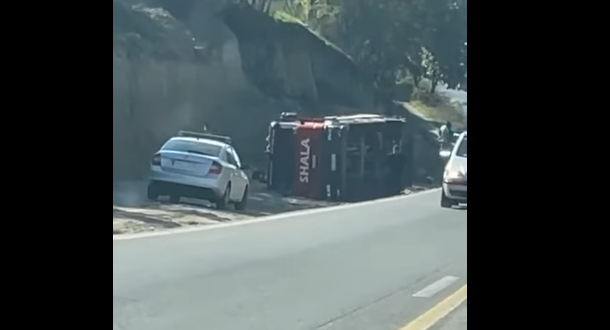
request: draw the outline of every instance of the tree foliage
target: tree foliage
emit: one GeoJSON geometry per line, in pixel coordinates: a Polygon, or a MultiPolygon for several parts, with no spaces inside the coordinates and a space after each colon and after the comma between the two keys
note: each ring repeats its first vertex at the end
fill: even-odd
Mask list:
{"type": "Polygon", "coordinates": [[[465,84],[467,73],[467,0],[286,0],[284,11],[336,43],[365,68],[375,75],[378,87],[392,87],[397,79],[407,76],[411,77],[416,85],[423,77],[431,80],[433,92],[439,82],[445,82],[452,88],[465,84]]]}
{"type": "Polygon", "coordinates": [[[324,29],[335,24],[339,11],[339,7],[333,5],[327,0],[285,0],[285,4],[283,10],[288,14],[307,24],[313,31],[324,33],[324,29]]]}
{"type": "Polygon", "coordinates": [[[442,82],[453,88],[466,85],[467,75],[467,0],[239,0],[251,5],[257,9],[268,13],[282,1],[280,8],[276,8],[276,14],[300,21],[332,41],[348,53],[365,69],[374,75],[377,86],[382,90],[390,90],[398,80],[409,76],[417,86],[423,77],[431,82],[431,92],[435,91],[437,85],[442,82]]]}
{"type": "Polygon", "coordinates": [[[433,91],[437,84],[442,81],[448,83],[451,88],[461,84],[466,73],[467,17],[467,0],[341,0],[342,4],[341,21],[341,35],[336,39],[369,68],[377,73],[379,80],[392,79],[404,71],[408,72],[417,84],[422,77],[430,79],[433,91]]]}
{"type": "Polygon", "coordinates": [[[256,9],[266,13],[270,13],[271,6],[274,1],[275,0],[239,0],[238,2],[242,3],[246,3],[250,5],[256,9]]]}

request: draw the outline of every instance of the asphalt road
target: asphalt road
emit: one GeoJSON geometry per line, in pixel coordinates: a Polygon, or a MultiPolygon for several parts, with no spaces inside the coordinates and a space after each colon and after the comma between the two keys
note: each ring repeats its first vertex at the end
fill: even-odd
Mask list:
{"type": "Polygon", "coordinates": [[[150,330],[397,330],[433,306],[467,282],[467,211],[441,209],[439,205],[440,192],[435,191],[353,207],[323,210],[312,214],[291,215],[283,219],[201,231],[128,240],[113,240],[113,329],[150,330]],[[442,287],[437,284],[448,278],[454,279],[442,287]],[[424,292],[423,296],[413,297],[417,292],[424,292]]]}
{"type": "Polygon", "coordinates": [[[441,320],[430,329],[428,330],[467,330],[467,301],[459,307],[454,311],[441,320]]]}

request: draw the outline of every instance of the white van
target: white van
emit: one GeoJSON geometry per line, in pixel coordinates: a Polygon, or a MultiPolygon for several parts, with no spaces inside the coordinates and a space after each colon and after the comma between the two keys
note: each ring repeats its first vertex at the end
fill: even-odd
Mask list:
{"type": "Polygon", "coordinates": [[[460,135],[452,151],[444,171],[442,188],[441,207],[446,208],[450,208],[459,204],[460,203],[467,203],[467,131],[460,134],[460,135]]]}

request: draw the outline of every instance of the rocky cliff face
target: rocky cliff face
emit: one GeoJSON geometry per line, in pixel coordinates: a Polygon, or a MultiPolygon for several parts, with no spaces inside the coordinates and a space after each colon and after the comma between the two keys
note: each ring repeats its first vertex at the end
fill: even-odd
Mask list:
{"type": "MultiPolygon", "coordinates": [[[[188,27],[164,8],[155,7],[156,3],[124,0],[113,0],[113,179],[134,179],[144,175],[150,156],[166,138],[181,129],[201,129],[205,120],[214,129],[234,135],[238,144],[246,144],[252,137],[248,136],[249,126],[255,126],[260,116],[260,109],[266,106],[267,100],[246,81],[241,71],[237,42],[226,29],[227,38],[221,42],[214,40],[210,43],[196,39],[188,27]],[[209,50],[214,42],[214,52],[209,50]]],[[[260,123],[258,130],[263,132],[266,124],[260,123]]],[[[212,24],[223,24],[217,18],[212,24]]],[[[264,143],[264,135],[258,139],[264,143]]]]}
{"type": "Polygon", "coordinates": [[[236,36],[239,42],[243,70],[247,78],[265,94],[277,98],[288,98],[301,101],[306,104],[347,106],[371,111],[377,107],[376,89],[371,78],[366,76],[352,59],[331,43],[315,33],[299,22],[282,20],[270,16],[243,3],[225,6],[221,13],[223,20],[236,36]]]}
{"type": "MultiPolygon", "coordinates": [[[[291,32],[269,46],[281,48],[281,52],[256,55],[257,48],[247,41],[240,43],[222,20],[218,10],[224,0],[113,0],[113,179],[137,179],[146,173],[150,156],[167,138],[181,129],[199,130],[205,121],[216,132],[230,134],[243,155],[255,162],[261,160],[268,123],[281,112],[298,110],[302,113],[309,114],[354,111],[349,108],[334,109],[331,103],[316,104],[337,96],[345,98],[335,103],[371,103],[370,94],[348,90],[349,82],[354,80],[352,64],[348,64],[343,76],[322,78],[340,64],[323,61],[324,54],[309,51],[310,44],[320,41],[301,31],[297,31],[300,37],[287,47],[285,43],[291,32]],[[264,65],[272,66],[273,79],[262,83],[255,80],[265,72],[264,65]],[[357,95],[360,99],[345,99],[346,94],[357,95]],[[248,54],[248,59],[243,62],[239,51],[248,54]],[[257,75],[243,74],[252,72],[258,66],[257,75]]],[[[259,32],[259,38],[274,39],[259,32]]],[[[314,45],[322,49],[329,46],[322,43],[314,45]]]]}
{"type": "Polygon", "coordinates": [[[263,151],[268,123],[284,111],[295,111],[308,115],[382,111],[377,108],[374,88],[358,70],[356,65],[337,49],[298,24],[284,24],[251,12],[244,7],[228,7],[229,11],[219,12],[224,0],[113,0],[113,180],[138,179],[145,175],[151,155],[166,139],[182,129],[200,130],[206,122],[213,131],[232,136],[240,153],[247,161],[256,163],[264,159],[263,151]]]}

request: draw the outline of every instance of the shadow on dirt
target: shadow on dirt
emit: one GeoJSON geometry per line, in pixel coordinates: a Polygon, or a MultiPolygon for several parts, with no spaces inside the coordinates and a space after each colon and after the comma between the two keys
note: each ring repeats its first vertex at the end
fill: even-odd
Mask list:
{"type": "Polygon", "coordinates": [[[133,211],[129,211],[113,208],[113,218],[121,218],[139,221],[156,226],[159,226],[165,228],[174,228],[182,226],[177,223],[173,222],[171,218],[161,215],[149,214],[133,211]]]}
{"type": "Polygon", "coordinates": [[[115,218],[122,215],[126,218],[150,223],[171,221],[181,217],[194,216],[218,222],[224,222],[236,220],[242,217],[259,217],[294,211],[324,207],[338,204],[321,201],[316,201],[294,197],[285,197],[265,190],[263,186],[256,183],[252,184],[251,191],[245,211],[235,211],[231,206],[225,210],[217,210],[213,204],[204,200],[182,198],[179,204],[169,204],[166,198],[162,198],[160,202],[151,202],[146,199],[146,183],[132,182],[113,187],[113,206],[122,208],[116,210],[123,213],[113,214],[115,218]],[[124,209],[123,208],[136,208],[137,210],[124,209]],[[165,214],[159,216],[155,211],[165,214]]]}
{"type": "Polygon", "coordinates": [[[226,222],[234,220],[230,218],[213,212],[220,212],[204,201],[192,200],[183,200],[182,203],[175,204],[163,203],[150,203],[147,205],[141,206],[147,209],[163,211],[169,214],[171,214],[174,219],[191,216],[205,218],[205,219],[220,222],[226,222]]]}
{"type": "Polygon", "coordinates": [[[204,200],[192,199],[182,199],[180,204],[166,204],[150,205],[146,208],[156,208],[173,212],[182,213],[188,213],[205,217],[209,217],[210,213],[205,211],[229,213],[237,215],[242,215],[250,217],[257,217],[266,216],[293,211],[317,208],[334,205],[327,202],[313,201],[305,199],[289,197],[283,197],[275,193],[263,192],[250,193],[246,210],[242,211],[237,211],[230,207],[225,210],[218,210],[213,203],[204,200]]]}
{"type": "Polygon", "coordinates": [[[326,207],[340,204],[324,201],[318,201],[295,197],[285,197],[275,193],[264,191],[261,189],[251,194],[248,201],[248,210],[244,213],[253,216],[262,216],[294,211],[326,207]]]}

